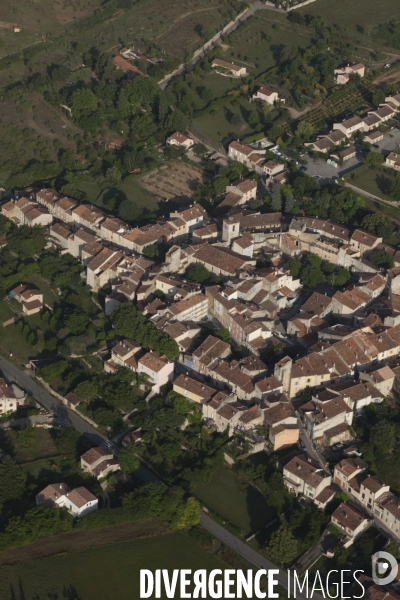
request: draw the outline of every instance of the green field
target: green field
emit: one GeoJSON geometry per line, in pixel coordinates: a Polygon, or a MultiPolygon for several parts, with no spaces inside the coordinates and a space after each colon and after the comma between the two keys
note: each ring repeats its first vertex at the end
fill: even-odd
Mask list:
{"type": "MultiPolygon", "coordinates": [[[[277,64],[284,54],[288,54],[292,50],[298,50],[305,49],[310,46],[313,33],[310,29],[291,24],[284,15],[267,11],[259,11],[255,16],[251,18],[241,27],[229,36],[227,43],[229,47],[223,54],[222,58],[240,62],[245,65],[249,73],[257,78],[263,73],[277,64]],[[277,25],[277,15],[282,22],[277,25]]],[[[261,83],[268,85],[267,79],[261,83]]]]}
{"type": "MultiPolygon", "coordinates": [[[[240,138],[250,134],[253,130],[242,118],[241,124],[235,125],[228,121],[226,108],[221,108],[214,114],[208,114],[194,120],[195,131],[201,138],[205,135],[205,142],[209,139],[214,141],[215,143],[219,143],[227,137],[240,138]]],[[[239,106],[235,106],[229,107],[229,113],[242,116],[241,107],[247,112],[250,105],[247,101],[242,101],[239,106]]]]}
{"type": "MultiPolygon", "coordinates": [[[[387,185],[396,180],[396,176],[395,172],[389,174],[388,169],[379,168],[375,169],[367,169],[356,172],[354,178],[351,175],[346,178],[349,183],[365,191],[378,197],[379,198],[393,202],[393,198],[386,193],[385,190],[387,185]]],[[[399,214],[398,219],[400,216],[398,209],[394,209],[399,214]]]]}
{"type": "Polygon", "coordinates": [[[158,210],[158,205],[157,200],[146,192],[140,185],[138,177],[132,175],[127,177],[117,186],[113,188],[104,189],[98,182],[93,179],[85,179],[85,175],[77,175],[70,178],[70,183],[78,190],[84,193],[84,200],[97,206],[102,209],[108,209],[108,203],[111,198],[117,198],[117,205],[126,198],[135,203],[135,205],[147,208],[149,210],[158,210]]]}
{"type": "Polygon", "coordinates": [[[323,16],[329,23],[337,24],[345,29],[350,29],[352,33],[357,32],[359,35],[362,27],[362,32],[367,34],[374,28],[383,23],[392,21],[398,14],[399,6],[397,0],[379,0],[379,6],[375,0],[316,0],[318,1],[298,10],[300,13],[323,16]]]}
{"type": "MultiPolygon", "coordinates": [[[[36,331],[38,343],[34,346],[29,343],[23,333],[18,331],[13,323],[5,327],[0,343],[6,357],[11,351],[14,359],[20,366],[28,363],[31,359],[36,358],[39,353],[43,350],[45,343],[45,333],[51,329],[41,320],[39,313],[33,315],[24,317],[24,322],[28,324],[32,330],[36,331]]],[[[0,303],[0,305],[7,305],[7,301],[3,299],[0,303]]]]}
{"type": "Polygon", "coordinates": [[[13,452],[15,460],[19,463],[26,463],[47,457],[59,456],[60,454],[56,447],[48,429],[38,428],[34,428],[34,437],[27,447],[18,446],[13,430],[8,431],[8,435],[13,447],[13,452]]]}
{"type": "Polygon", "coordinates": [[[241,483],[232,469],[223,466],[215,475],[211,483],[196,483],[191,485],[191,493],[201,501],[205,507],[216,513],[221,517],[239,529],[246,535],[259,529],[275,518],[275,510],[266,504],[264,497],[252,485],[241,483]]]}
{"type": "Polygon", "coordinates": [[[142,568],[153,570],[160,569],[188,568],[193,569],[204,568],[210,570],[214,568],[224,568],[225,564],[209,554],[183,533],[173,533],[164,536],[120,543],[80,552],[39,559],[27,563],[3,566],[0,570],[0,600],[26,600],[30,599],[41,600],[68,598],[72,600],[131,600],[139,597],[139,573],[142,568]]]}

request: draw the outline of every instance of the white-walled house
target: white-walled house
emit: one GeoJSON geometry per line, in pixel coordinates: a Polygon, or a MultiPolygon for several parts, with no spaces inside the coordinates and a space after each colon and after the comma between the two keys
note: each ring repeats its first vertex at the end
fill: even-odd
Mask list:
{"type": "Polygon", "coordinates": [[[252,97],[253,100],[259,100],[267,102],[267,103],[272,105],[277,102],[280,101],[281,103],[285,103],[285,100],[279,98],[278,93],[271,90],[265,87],[261,87],[252,97]]]}
{"type": "Polygon", "coordinates": [[[348,503],[344,502],[333,512],[331,519],[332,523],[350,539],[355,539],[361,535],[372,523],[372,519],[370,519],[354,506],[348,503]]]}
{"type": "Polygon", "coordinates": [[[98,509],[98,499],[88,490],[84,487],[79,487],[72,490],[64,483],[58,484],[50,484],[36,496],[36,502],[37,506],[66,508],[74,517],[81,517],[98,509]]]}
{"type": "Polygon", "coordinates": [[[173,380],[174,370],[174,362],[169,360],[165,355],[161,355],[157,352],[151,351],[138,360],[138,367],[137,372],[140,374],[147,374],[149,378],[149,382],[153,384],[152,390],[156,393],[159,393],[161,387],[169,382],[173,380]]]}
{"type": "Polygon", "coordinates": [[[170,146],[174,146],[182,147],[187,149],[194,145],[196,143],[191,138],[180,132],[176,132],[169,136],[166,141],[166,145],[170,146]]]}
{"type": "Polygon", "coordinates": [[[96,448],[91,448],[81,456],[81,467],[83,471],[91,474],[99,479],[106,477],[108,473],[119,470],[119,465],[111,451],[103,447],[98,447],[96,448]]]}
{"type": "Polygon", "coordinates": [[[303,495],[314,500],[321,493],[324,488],[328,487],[331,483],[332,477],[329,475],[316,463],[310,458],[303,454],[292,458],[283,468],[283,478],[284,484],[288,491],[296,496],[303,495]]]}

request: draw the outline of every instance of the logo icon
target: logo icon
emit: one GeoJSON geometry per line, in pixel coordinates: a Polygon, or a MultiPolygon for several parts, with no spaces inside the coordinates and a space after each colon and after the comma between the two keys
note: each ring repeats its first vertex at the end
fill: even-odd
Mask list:
{"type": "Polygon", "coordinates": [[[374,583],[381,585],[386,585],[392,582],[396,578],[398,571],[398,567],[397,560],[389,552],[379,551],[372,556],[372,575],[374,583]],[[385,577],[378,577],[378,575],[386,575],[385,577]]]}

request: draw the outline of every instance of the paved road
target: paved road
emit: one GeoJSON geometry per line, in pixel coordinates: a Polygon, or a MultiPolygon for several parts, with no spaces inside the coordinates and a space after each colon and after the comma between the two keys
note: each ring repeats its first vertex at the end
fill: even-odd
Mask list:
{"type": "MultiPolygon", "coordinates": [[[[217,538],[258,569],[276,569],[277,567],[260,554],[247,545],[214,521],[202,512],[200,523],[207,531],[217,538]]],[[[275,577],[284,589],[288,591],[288,579],[286,571],[280,569],[279,575],[275,577]]],[[[305,600],[310,597],[296,590],[296,598],[299,600],[305,600]]],[[[311,597],[315,600],[322,600],[322,595],[315,594],[311,597]]],[[[291,596],[293,591],[293,581],[291,578],[291,596]]]]}
{"type": "Polygon", "coordinates": [[[0,368],[8,380],[15,382],[23,389],[31,395],[42,405],[48,410],[53,412],[62,426],[72,426],[80,432],[85,435],[95,443],[99,445],[104,444],[106,437],[101,434],[93,427],[73,411],[61,404],[49,394],[37,385],[27,373],[21,371],[14,365],[0,355],[0,368]]]}

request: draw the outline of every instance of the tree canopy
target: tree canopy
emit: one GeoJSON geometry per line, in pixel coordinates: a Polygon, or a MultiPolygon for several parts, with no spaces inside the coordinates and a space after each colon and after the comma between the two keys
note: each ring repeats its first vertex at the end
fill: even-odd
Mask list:
{"type": "Polygon", "coordinates": [[[179,348],[175,340],[165,333],[158,330],[154,324],[147,320],[145,316],[130,303],[123,303],[115,308],[111,316],[111,320],[114,326],[116,334],[135,340],[139,344],[146,349],[155,350],[171,359],[176,359],[179,354],[179,348]]]}

